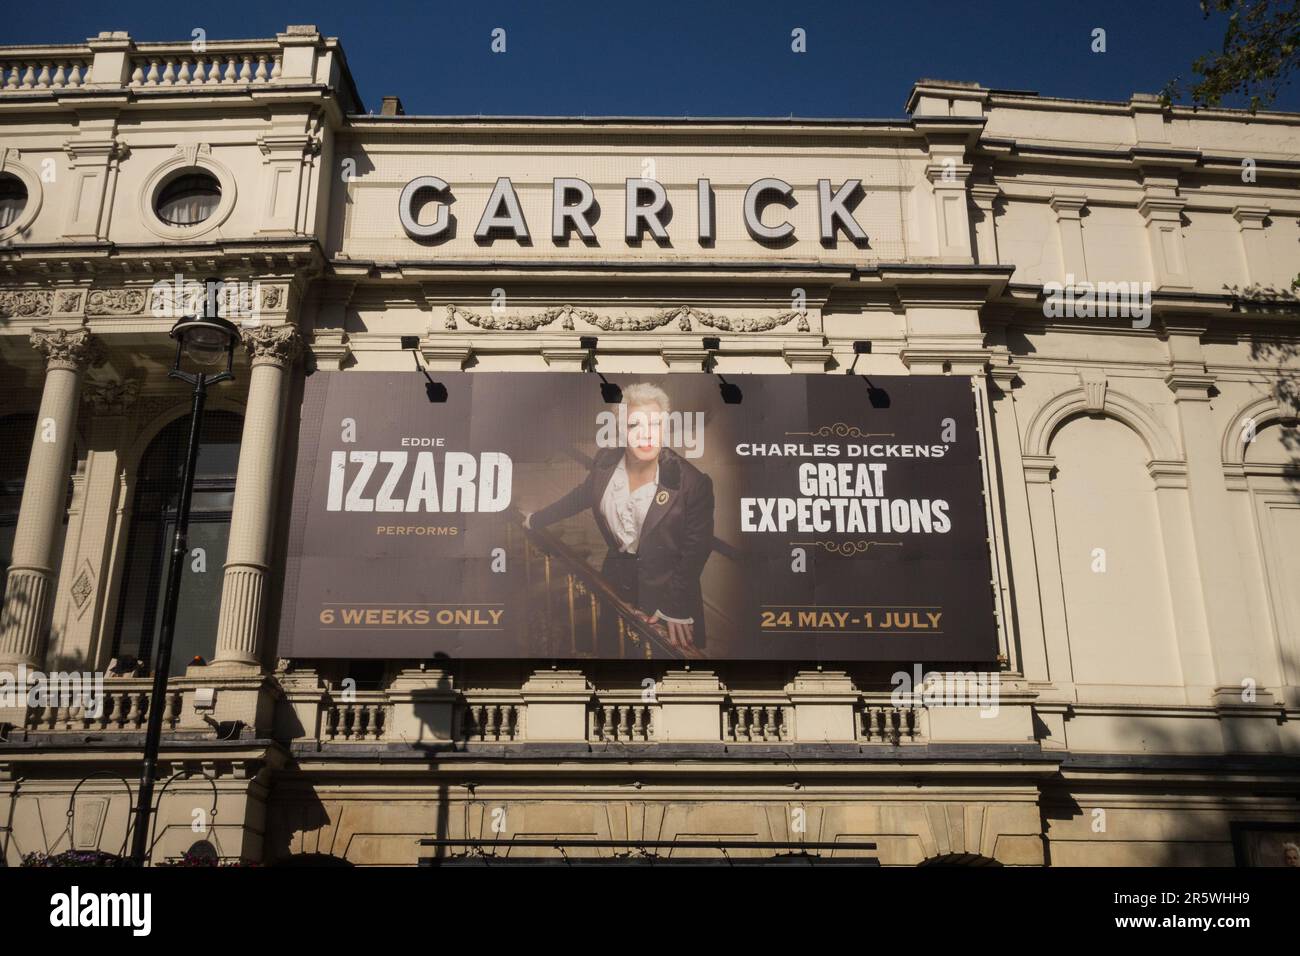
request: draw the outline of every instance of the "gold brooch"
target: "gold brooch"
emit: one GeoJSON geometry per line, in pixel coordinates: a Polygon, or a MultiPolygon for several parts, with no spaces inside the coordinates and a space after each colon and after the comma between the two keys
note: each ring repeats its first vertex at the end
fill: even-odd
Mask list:
{"type": "Polygon", "coordinates": [[[662,505],[666,503],[669,499],[669,492],[665,490],[660,490],[656,496],[655,501],[657,504],[662,505]]]}

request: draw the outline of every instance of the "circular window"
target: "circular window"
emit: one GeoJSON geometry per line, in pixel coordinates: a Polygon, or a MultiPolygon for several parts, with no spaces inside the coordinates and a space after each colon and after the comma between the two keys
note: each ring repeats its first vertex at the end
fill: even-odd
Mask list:
{"type": "Polygon", "coordinates": [[[207,172],[188,172],[170,179],[159,192],[155,205],[155,211],[159,219],[167,225],[180,227],[198,225],[212,217],[221,202],[222,192],[219,181],[207,172]]]}
{"type": "Polygon", "coordinates": [[[8,173],[0,174],[0,229],[4,229],[14,223],[22,213],[27,204],[29,194],[25,183],[16,176],[8,173]]]}

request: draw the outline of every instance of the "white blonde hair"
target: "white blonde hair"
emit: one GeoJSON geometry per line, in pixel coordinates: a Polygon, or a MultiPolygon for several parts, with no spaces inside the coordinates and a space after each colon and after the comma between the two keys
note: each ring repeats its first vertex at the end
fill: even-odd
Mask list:
{"type": "Polygon", "coordinates": [[[643,382],[628,386],[622,390],[622,404],[630,407],[636,405],[658,404],[662,413],[667,414],[671,411],[670,401],[666,392],[658,386],[643,382]]]}

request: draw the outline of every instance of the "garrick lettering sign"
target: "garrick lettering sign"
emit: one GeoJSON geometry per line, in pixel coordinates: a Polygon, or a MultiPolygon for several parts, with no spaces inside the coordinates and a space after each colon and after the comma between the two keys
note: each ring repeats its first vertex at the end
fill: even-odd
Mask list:
{"type": "MultiPolygon", "coordinates": [[[[417,177],[406,184],[399,198],[399,219],[406,233],[417,240],[436,240],[453,235],[454,201],[449,184],[435,175],[417,177]],[[432,199],[438,206],[432,222],[420,222],[419,210],[432,199]]],[[[763,178],[747,186],[743,202],[743,222],[750,236],[759,243],[782,243],[794,240],[795,229],[785,216],[765,212],[771,205],[788,211],[801,201],[794,187],[778,178],[763,178]]],[[[623,209],[624,239],[630,245],[639,244],[647,234],[657,242],[668,243],[672,211],[665,186],[653,179],[631,177],[625,181],[623,209]]],[[[551,240],[560,245],[576,233],[584,242],[596,242],[594,226],[601,213],[592,185],[579,178],[555,178],[552,183],[551,240]]],[[[853,210],[863,197],[861,180],[850,178],[836,188],[829,179],[818,179],[816,196],[820,237],[823,244],[834,245],[840,232],[860,248],[868,243],[868,235],[854,217],[853,210]]],[[[517,192],[509,177],[499,177],[478,217],[473,236],[482,243],[505,238],[526,244],[532,242],[532,226],[526,221],[517,192]]],[[[711,243],[716,236],[715,201],[709,179],[698,179],[696,190],[696,234],[701,243],[711,243]]]]}

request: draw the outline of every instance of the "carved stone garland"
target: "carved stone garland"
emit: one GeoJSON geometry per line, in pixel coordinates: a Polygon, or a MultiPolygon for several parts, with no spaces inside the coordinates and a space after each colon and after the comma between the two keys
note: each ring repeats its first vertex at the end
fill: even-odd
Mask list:
{"type": "Polygon", "coordinates": [[[559,320],[561,330],[573,331],[575,317],[603,331],[650,331],[676,322],[680,331],[690,332],[696,325],[727,332],[763,332],[782,327],[794,321],[798,332],[808,332],[810,328],[806,311],[792,310],[770,316],[730,318],[685,305],[660,310],[645,316],[602,316],[590,311],[564,305],[529,315],[485,315],[448,303],[444,329],[457,330],[460,320],[480,329],[498,331],[534,331],[559,320]]]}

